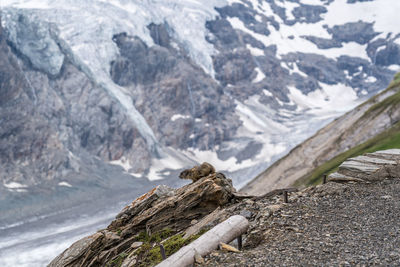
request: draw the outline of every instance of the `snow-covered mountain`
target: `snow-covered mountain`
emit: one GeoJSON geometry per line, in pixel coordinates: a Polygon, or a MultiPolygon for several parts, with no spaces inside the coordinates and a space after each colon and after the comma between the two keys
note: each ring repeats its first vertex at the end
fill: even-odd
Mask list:
{"type": "Polygon", "coordinates": [[[239,188],[273,162],[327,123],[385,87],[400,68],[400,31],[396,23],[400,2],[396,0],[212,0],[206,2],[194,0],[86,0],[1,0],[0,52],[0,191],[0,224],[52,211],[57,207],[76,206],[92,200],[110,202],[126,193],[137,194],[158,182],[173,185],[183,183],[176,178],[181,169],[203,161],[211,162],[216,168],[229,174],[239,188]]]}

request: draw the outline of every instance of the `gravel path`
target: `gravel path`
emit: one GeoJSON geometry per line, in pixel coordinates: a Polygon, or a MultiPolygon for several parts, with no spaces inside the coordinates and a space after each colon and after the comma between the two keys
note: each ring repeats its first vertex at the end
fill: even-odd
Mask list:
{"type": "Polygon", "coordinates": [[[255,200],[247,200],[234,206],[229,209],[232,214],[239,214],[246,215],[250,221],[249,234],[244,237],[244,248],[242,253],[233,253],[216,251],[205,258],[206,262],[205,266],[342,266],[400,266],[400,179],[391,179],[372,183],[339,184],[331,182],[320,186],[308,188],[302,191],[290,194],[288,205],[281,202],[283,197],[279,196],[255,200]]]}

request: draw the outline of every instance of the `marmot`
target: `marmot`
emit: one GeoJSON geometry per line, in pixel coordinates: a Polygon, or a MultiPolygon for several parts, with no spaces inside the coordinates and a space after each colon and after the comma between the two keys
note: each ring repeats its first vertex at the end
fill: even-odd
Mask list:
{"type": "Polygon", "coordinates": [[[200,165],[201,166],[196,166],[190,169],[187,169],[181,172],[179,176],[182,179],[189,179],[193,181],[194,182],[198,180],[203,177],[205,177],[213,173],[215,173],[215,168],[210,164],[206,162],[205,162],[200,165]]]}

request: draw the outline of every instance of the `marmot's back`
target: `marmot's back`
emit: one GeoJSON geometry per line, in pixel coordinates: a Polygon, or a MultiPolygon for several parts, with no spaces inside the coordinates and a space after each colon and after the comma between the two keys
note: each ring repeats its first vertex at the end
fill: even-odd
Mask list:
{"type": "Polygon", "coordinates": [[[196,166],[190,169],[187,169],[181,172],[179,176],[182,179],[189,179],[193,181],[194,182],[198,180],[203,177],[205,177],[213,173],[215,173],[215,168],[210,164],[206,162],[205,162],[200,165],[201,166],[196,166]]]}

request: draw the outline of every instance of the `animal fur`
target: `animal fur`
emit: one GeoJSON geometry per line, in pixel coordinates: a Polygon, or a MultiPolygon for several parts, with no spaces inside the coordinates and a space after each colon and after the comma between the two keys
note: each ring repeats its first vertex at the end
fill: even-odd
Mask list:
{"type": "Polygon", "coordinates": [[[179,176],[182,179],[189,179],[193,181],[194,182],[198,180],[203,177],[205,177],[211,174],[215,173],[215,168],[210,164],[206,162],[205,162],[201,164],[201,165],[193,167],[193,168],[182,171],[179,176]]]}

